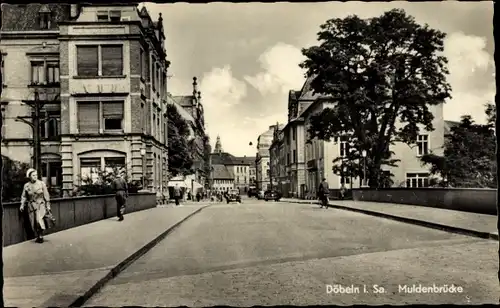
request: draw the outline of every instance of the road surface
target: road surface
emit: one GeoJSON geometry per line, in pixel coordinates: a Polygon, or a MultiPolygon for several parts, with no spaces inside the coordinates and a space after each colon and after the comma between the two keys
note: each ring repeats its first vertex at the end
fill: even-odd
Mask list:
{"type": "Polygon", "coordinates": [[[459,235],[337,209],[321,209],[315,205],[261,201],[247,199],[241,204],[215,204],[191,218],[154,248],[111,281],[87,302],[85,306],[195,306],[199,307],[217,305],[245,306],[258,305],[301,305],[404,304],[470,304],[497,303],[498,288],[496,252],[498,248],[498,242],[459,235]],[[431,288],[430,293],[420,287],[431,288]]]}

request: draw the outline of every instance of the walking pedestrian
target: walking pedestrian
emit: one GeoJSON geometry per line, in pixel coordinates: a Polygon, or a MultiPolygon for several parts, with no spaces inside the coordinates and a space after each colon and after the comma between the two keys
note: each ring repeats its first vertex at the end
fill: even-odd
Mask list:
{"type": "Polygon", "coordinates": [[[328,205],[329,187],[328,183],[326,180],[326,178],[323,178],[322,182],[319,186],[319,191],[318,191],[321,207],[321,208],[326,207],[324,208],[328,209],[328,205]]]}
{"type": "Polygon", "coordinates": [[[44,220],[46,215],[52,217],[51,213],[50,196],[47,188],[44,182],[38,179],[38,175],[35,169],[30,168],[27,172],[27,178],[30,180],[24,185],[21,197],[21,203],[20,210],[22,213],[27,206],[29,222],[33,231],[35,234],[37,243],[44,243],[43,235],[47,227],[44,220]]]}
{"type": "Polygon", "coordinates": [[[179,200],[181,196],[181,191],[179,185],[180,184],[176,184],[176,186],[174,188],[174,195],[175,203],[178,207],[180,204],[179,200]]]}
{"type": "Polygon", "coordinates": [[[124,216],[126,205],[126,201],[128,197],[128,186],[124,178],[124,174],[123,173],[116,177],[112,183],[112,187],[115,192],[115,197],[117,204],[117,214],[119,222],[124,220],[124,216]]]}
{"type": "Polygon", "coordinates": [[[342,184],[340,191],[340,199],[343,200],[344,200],[345,196],[346,188],[344,184],[342,184]]]}

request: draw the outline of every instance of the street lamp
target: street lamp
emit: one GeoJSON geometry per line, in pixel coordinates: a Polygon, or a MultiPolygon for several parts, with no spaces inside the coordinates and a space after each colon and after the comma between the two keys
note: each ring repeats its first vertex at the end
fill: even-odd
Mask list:
{"type": "Polygon", "coordinates": [[[362,151],[363,163],[363,185],[361,186],[365,187],[367,186],[366,183],[366,158],[367,154],[366,150],[364,150],[362,151]]]}

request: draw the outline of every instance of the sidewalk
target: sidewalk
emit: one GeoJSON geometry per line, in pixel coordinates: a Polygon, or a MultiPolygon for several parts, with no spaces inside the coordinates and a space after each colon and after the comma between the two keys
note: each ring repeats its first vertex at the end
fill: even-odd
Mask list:
{"type": "MultiPolygon", "coordinates": [[[[329,202],[330,206],[347,210],[350,210],[366,214],[388,218],[429,227],[446,229],[446,231],[465,233],[476,236],[498,240],[497,216],[465,212],[436,208],[401,204],[360,201],[346,200],[334,200],[329,202]]],[[[317,200],[302,200],[298,199],[282,198],[281,202],[287,202],[309,204],[319,204],[317,200]]]]}
{"type": "Polygon", "coordinates": [[[46,243],[40,244],[29,241],[7,247],[3,249],[4,273],[4,295],[5,306],[18,307],[46,307],[51,306],[66,307],[82,296],[99,281],[110,275],[110,270],[117,271],[116,266],[140,251],[143,253],[147,251],[147,245],[165,235],[167,230],[205,206],[191,206],[172,208],[155,208],[125,215],[125,220],[120,222],[113,218],[70,229],[46,236],[46,243]]]}

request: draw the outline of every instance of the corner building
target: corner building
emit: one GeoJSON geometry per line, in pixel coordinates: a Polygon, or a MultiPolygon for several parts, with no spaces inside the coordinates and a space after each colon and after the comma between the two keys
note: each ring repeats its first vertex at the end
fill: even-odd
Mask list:
{"type": "MultiPolygon", "coordinates": [[[[7,154],[15,159],[16,153],[32,151],[29,140],[33,137],[29,125],[13,121],[12,116],[28,115],[30,110],[19,102],[26,99],[33,100],[37,91],[39,98],[51,102],[44,106],[44,112],[52,115],[54,125],[45,128],[53,133],[50,139],[44,138],[42,145],[42,162],[52,162],[61,169],[53,168],[58,178],[50,183],[61,188],[66,196],[86,177],[94,177],[97,170],[115,166],[125,167],[131,180],[141,181],[144,176],[149,190],[161,193],[167,185],[167,129],[166,80],[168,65],[164,44],[165,36],[162,26],[162,18],[154,22],[145,8],[139,10],[136,3],[121,4],[45,4],[5,5],[2,9],[3,21],[2,41],[0,47],[6,54],[3,70],[7,77],[8,101],[4,103],[7,131],[7,154]],[[35,22],[16,22],[11,16],[34,18],[35,22]],[[29,68],[22,71],[21,66],[29,68]]],[[[21,160],[30,162],[29,154],[21,160]]]]}

